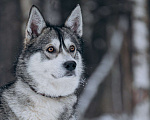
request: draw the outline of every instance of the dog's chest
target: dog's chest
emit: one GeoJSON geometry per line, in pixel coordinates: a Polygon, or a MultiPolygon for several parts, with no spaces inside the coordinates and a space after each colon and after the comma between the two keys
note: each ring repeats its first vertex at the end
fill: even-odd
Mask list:
{"type": "Polygon", "coordinates": [[[16,103],[15,104],[16,100],[9,101],[9,106],[10,106],[12,110],[16,115],[19,119],[20,120],[58,120],[65,111],[66,113],[64,114],[68,114],[68,118],[71,115],[73,108],[72,108],[76,101],[77,97],[73,95],[66,98],[56,99],[54,99],[43,97],[36,98],[32,97],[33,104],[29,105],[23,105],[16,103]],[[64,110],[68,109],[67,110],[67,111],[64,110]]]}
{"type": "Polygon", "coordinates": [[[69,107],[73,105],[70,103],[70,106],[67,105],[65,100],[64,102],[66,103],[64,103],[52,100],[42,100],[42,101],[40,100],[36,102],[34,106],[32,106],[28,107],[28,108],[30,112],[28,112],[29,116],[29,118],[40,119],[46,120],[50,119],[53,120],[58,119],[61,114],[64,110],[65,107],[69,107]]]}
{"type": "Polygon", "coordinates": [[[32,115],[32,118],[36,119],[45,120],[57,120],[66,109],[69,111],[67,111],[69,115],[70,114],[72,113],[72,109],[74,108],[72,108],[76,100],[73,96],[69,98],[65,98],[58,100],[53,99],[49,100],[46,99],[42,100],[36,101],[35,106],[31,107],[28,108],[30,112],[28,112],[29,116],[30,119],[30,113],[31,115],[32,113],[31,117],[32,115]]]}

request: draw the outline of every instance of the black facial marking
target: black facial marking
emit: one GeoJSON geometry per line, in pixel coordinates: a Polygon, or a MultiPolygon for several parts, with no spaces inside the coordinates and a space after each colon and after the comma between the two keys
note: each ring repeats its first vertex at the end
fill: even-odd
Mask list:
{"type": "Polygon", "coordinates": [[[61,50],[58,52],[62,52],[62,45],[64,49],[68,52],[69,52],[64,42],[64,34],[61,27],[53,27],[56,32],[57,32],[58,38],[60,42],[60,46],[59,50],[61,50]]]}
{"type": "Polygon", "coordinates": [[[57,27],[53,27],[53,28],[56,32],[57,33],[60,44],[59,48],[59,52],[62,52],[62,48],[63,38],[63,34],[59,28],[57,27]]]}

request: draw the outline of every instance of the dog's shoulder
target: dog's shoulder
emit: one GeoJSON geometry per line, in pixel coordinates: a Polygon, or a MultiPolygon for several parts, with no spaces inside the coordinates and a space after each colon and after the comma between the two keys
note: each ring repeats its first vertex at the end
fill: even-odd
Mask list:
{"type": "Polygon", "coordinates": [[[14,85],[16,81],[13,81],[5,85],[0,87],[0,105],[1,103],[1,99],[3,98],[3,94],[5,91],[9,91],[9,89],[11,89],[14,85]]]}
{"type": "Polygon", "coordinates": [[[5,85],[0,87],[0,95],[5,89],[9,89],[16,81],[13,81],[9,82],[9,83],[5,85]]]}
{"type": "Polygon", "coordinates": [[[8,119],[11,114],[11,119],[14,120],[16,120],[16,118],[14,114],[9,107],[7,102],[5,101],[5,97],[3,96],[4,92],[5,92],[9,91],[12,87],[14,85],[15,81],[13,81],[5,85],[0,87],[0,120],[8,120],[8,119]]]}

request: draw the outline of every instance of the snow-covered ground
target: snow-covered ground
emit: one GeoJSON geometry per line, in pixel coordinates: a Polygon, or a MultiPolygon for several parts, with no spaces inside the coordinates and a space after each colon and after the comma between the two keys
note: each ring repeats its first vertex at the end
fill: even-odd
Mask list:
{"type": "Polygon", "coordinates": [[[147,100],[143,101],[145,102],[140,103],[136,106],[132,115],[123,114],[119,115],[109,115],[109,114],[101,116],[101,117],[94,120],[150,120],[150,102],[147,100]]]}

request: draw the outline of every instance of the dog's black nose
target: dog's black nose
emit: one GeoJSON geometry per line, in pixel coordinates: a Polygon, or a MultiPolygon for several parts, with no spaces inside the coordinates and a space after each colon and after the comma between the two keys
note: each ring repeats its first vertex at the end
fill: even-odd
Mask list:
{"type": "Polygon", "coordinates": [[[64,63],[64,66],[67,70],[72,71],[76,68],[76,62],[74,61],[68,61],[64,63]]]}

